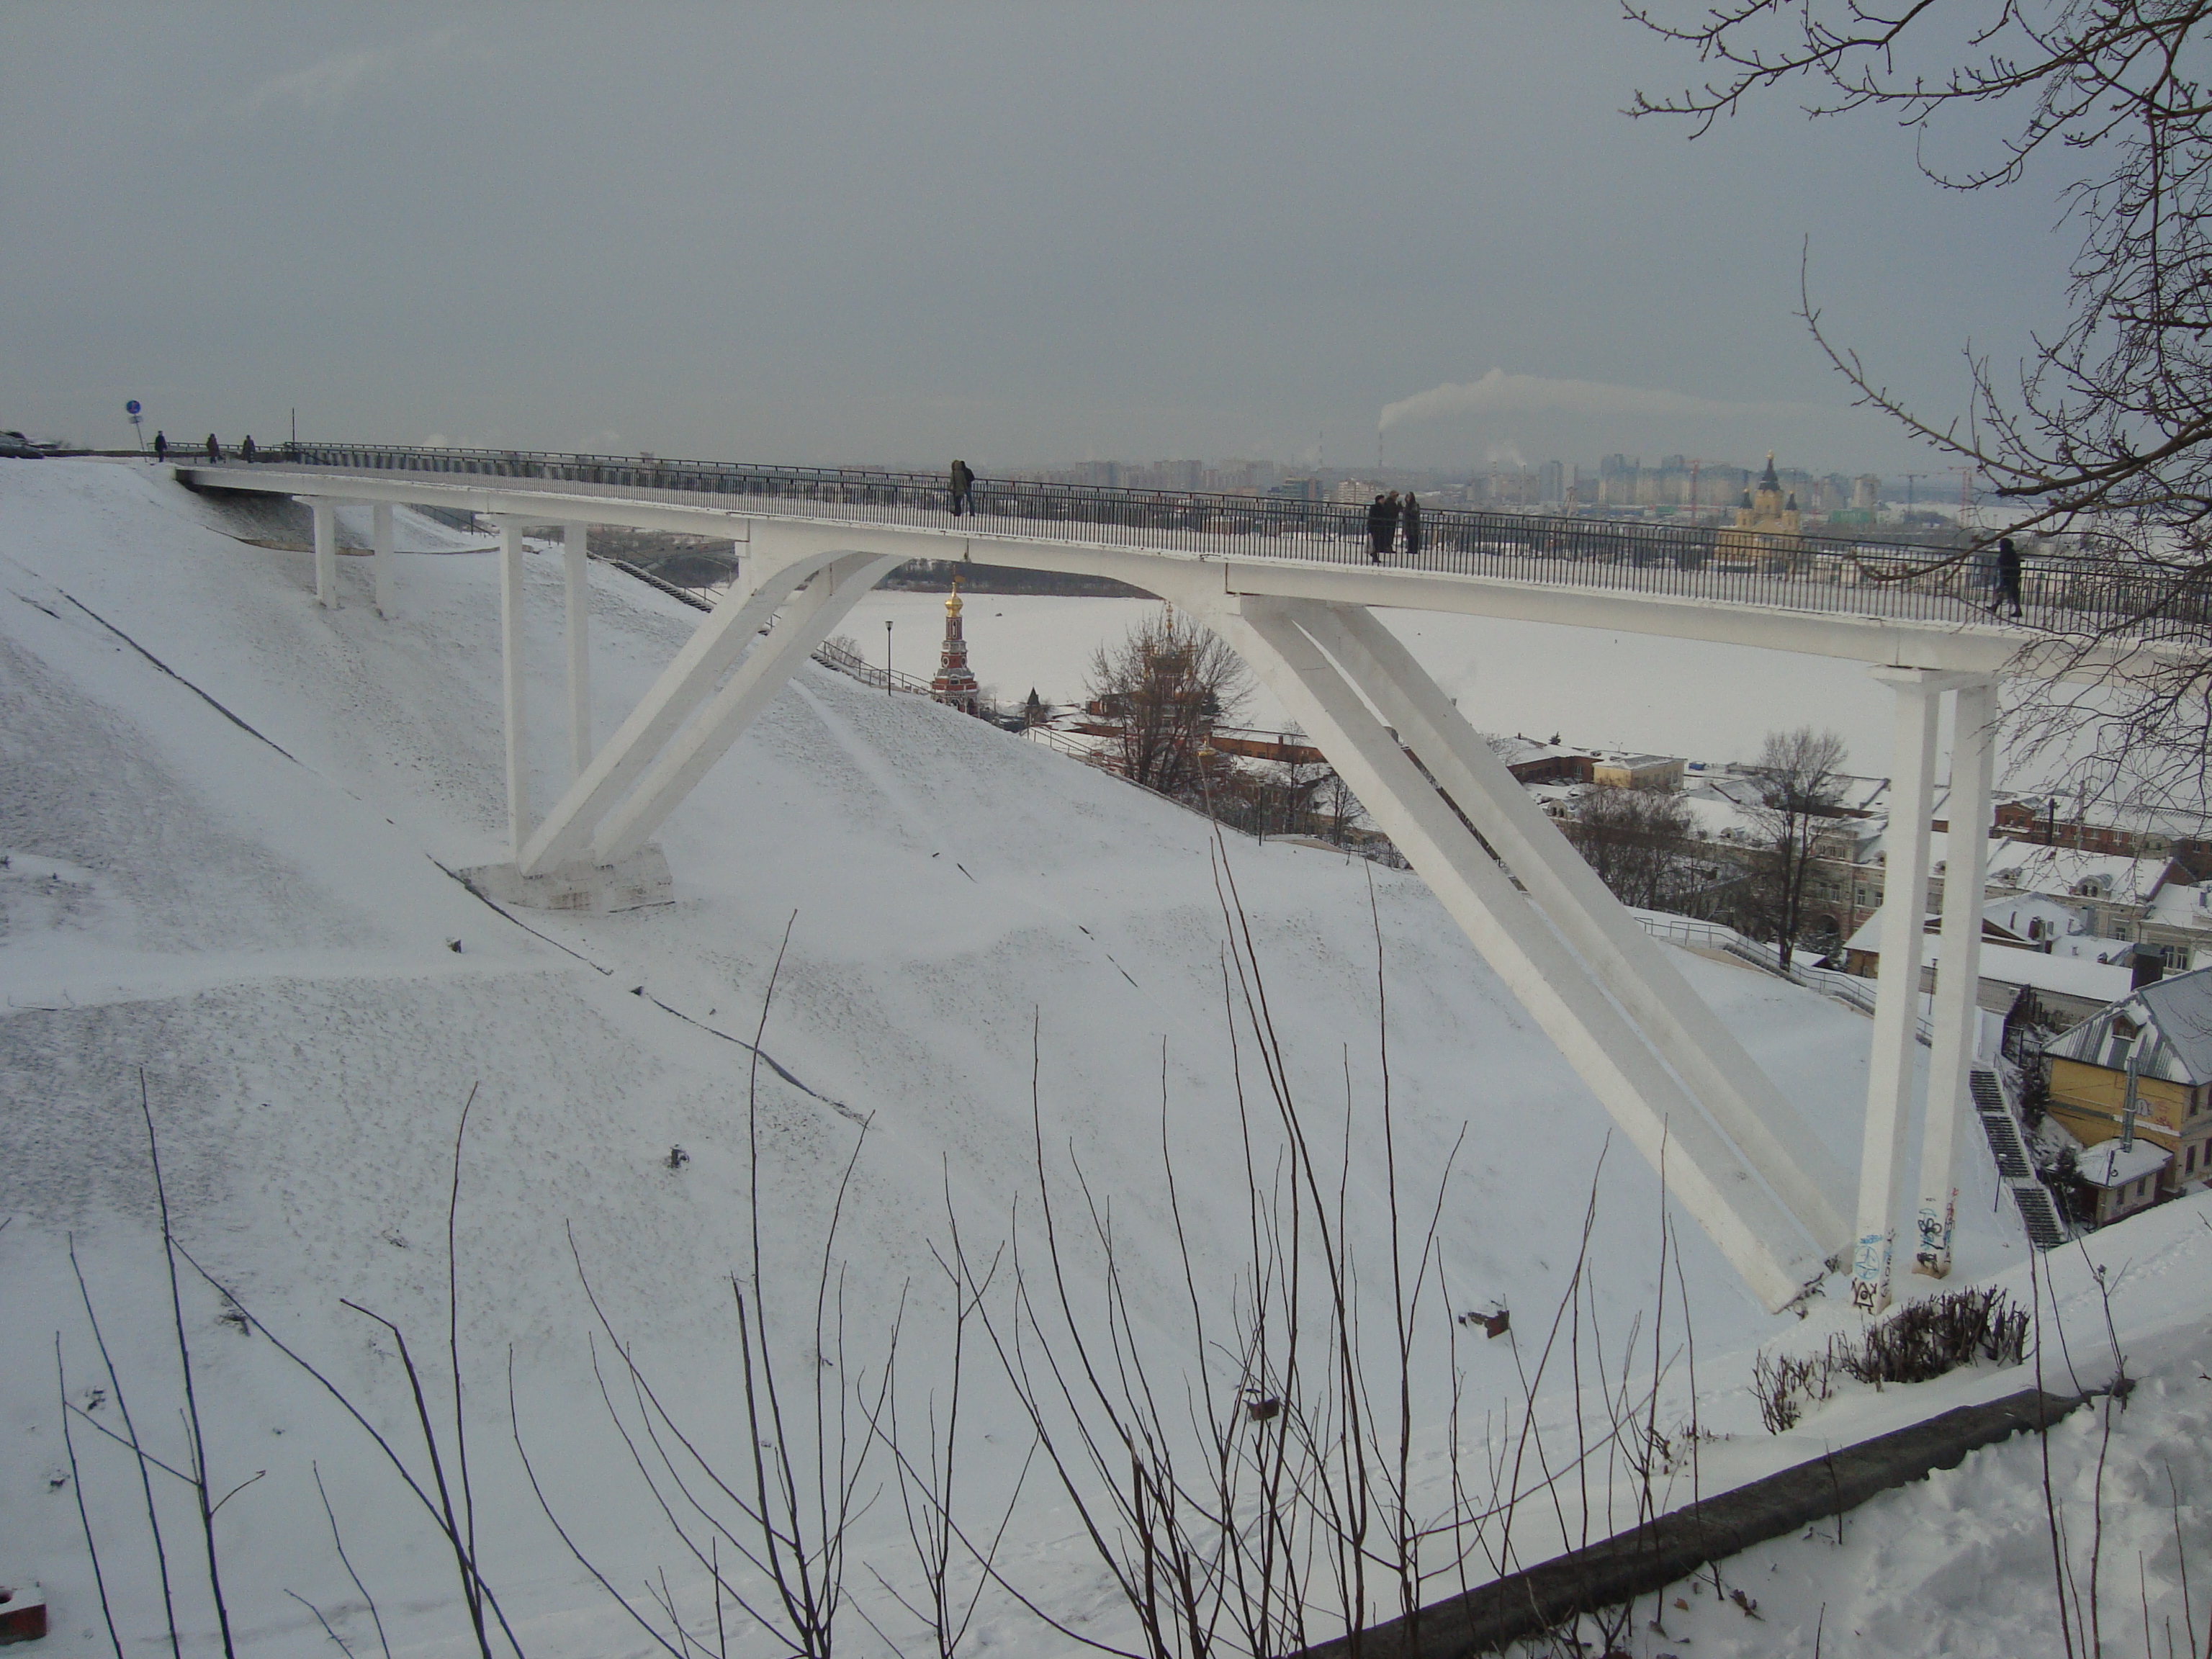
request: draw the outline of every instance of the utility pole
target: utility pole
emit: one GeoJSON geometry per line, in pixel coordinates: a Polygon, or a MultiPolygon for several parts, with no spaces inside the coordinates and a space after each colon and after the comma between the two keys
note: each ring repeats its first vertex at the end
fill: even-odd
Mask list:
{"type": "Polygon", "coordinates": [[[2138,1081],[2141,1042],[2130,1044],[2126,1061],[2122,1123],[2121,1148],[2122,1152],[2131,1152],[2134,1146],[2136,1123],[2139,1109],[2138,1081]]]}

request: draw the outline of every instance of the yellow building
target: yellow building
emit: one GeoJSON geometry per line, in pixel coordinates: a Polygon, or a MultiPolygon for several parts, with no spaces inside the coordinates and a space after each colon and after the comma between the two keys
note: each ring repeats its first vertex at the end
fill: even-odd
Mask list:
{"type": "Polygon", "coordinates": [[[2212,1179],[2212,968],[2170,977],[2141,988],[2054,1040],[2045,1048],[2051,1067],[2049,1112],[2087,1148],[2080,1161],[2086,1169],[2132,1129],[2136,1145],[2169,1155],[2157,1170],[2137,1170],[2114,1199],[2112,1214],[2212,1179]],[[2136,1079],[2132,1125],[2127,1121],[2130,1060],[2136,1079]]]}
{"type": "Polygon", "coordinates": [[[1593,762],[1590,770],[1590,781],[1603,787],[1679,792],[1683,784],[1686,762],[1679,757],[1649,755],[1616,755],[1600,757],[1593,762]]]}

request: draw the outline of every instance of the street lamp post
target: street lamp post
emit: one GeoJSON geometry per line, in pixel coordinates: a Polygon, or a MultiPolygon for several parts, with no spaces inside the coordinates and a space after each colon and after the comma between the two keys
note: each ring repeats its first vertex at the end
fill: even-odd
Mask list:
{"type": "Polygon", "coordinates": [[[885,618],[886,637],[886,690],[887,696],[893,695],[892,665],[892,638],[893,619],[885,618]]]}

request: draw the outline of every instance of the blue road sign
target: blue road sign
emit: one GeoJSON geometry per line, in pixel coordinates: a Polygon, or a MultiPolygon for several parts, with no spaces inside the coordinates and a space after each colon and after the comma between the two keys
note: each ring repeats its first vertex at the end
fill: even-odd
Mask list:
{"type": "Polygon", "coordinates": [[[126,404],[126,412],[134,417],[139,416],[142,411],[142,404],[135,398],[129,400],[126,404]]]}

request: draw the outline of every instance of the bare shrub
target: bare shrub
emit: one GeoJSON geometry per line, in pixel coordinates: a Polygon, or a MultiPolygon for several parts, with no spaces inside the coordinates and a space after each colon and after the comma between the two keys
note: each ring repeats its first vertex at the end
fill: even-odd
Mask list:
{"type": "Polygon", "coordinates": [[[1771,1434],[1778,1434],[1794,1427],[1802,1419],[1806,1405],[1823,1402],[1832,1396],[1834,1368],[1826,1352],[1819,1354],[1798,1356],[1759,1356],[1754,1359],[1753,1388],[1760,1407],[1762,1423],[1771,1434]]]}
{"type": "Polygon", "coordinates": [[[1806,1407],[1833,1397],[1838,1376],[1876,1386],[1929,1381],[1965,1366],[1983,1363],[2008,1365],[2024,1363],[2031,1314],[2014,1305],[2002,1291],[1992,1287],[1960,1290],[1905,1305],[1856,1337],[1838,1334],[1817,1353],[1796,1356],[1759,1356],[1754,1362],[1753,1387],[1768,1432],[1783,1433],[1801,1420],[1806,1407]]]}
{"type": "Polygon", "coordinates": [[[1911,1304],[1868,1329],[1860,1342],[1844,1350],[1838,1366],[1856,1381],[1877,1384],[1920,1382],[1976,1363],[2017,1364],[2024,1358],[2029,1314],[2014,1307],[2001,1289],[1963,1290],[1911,1304]]]}

